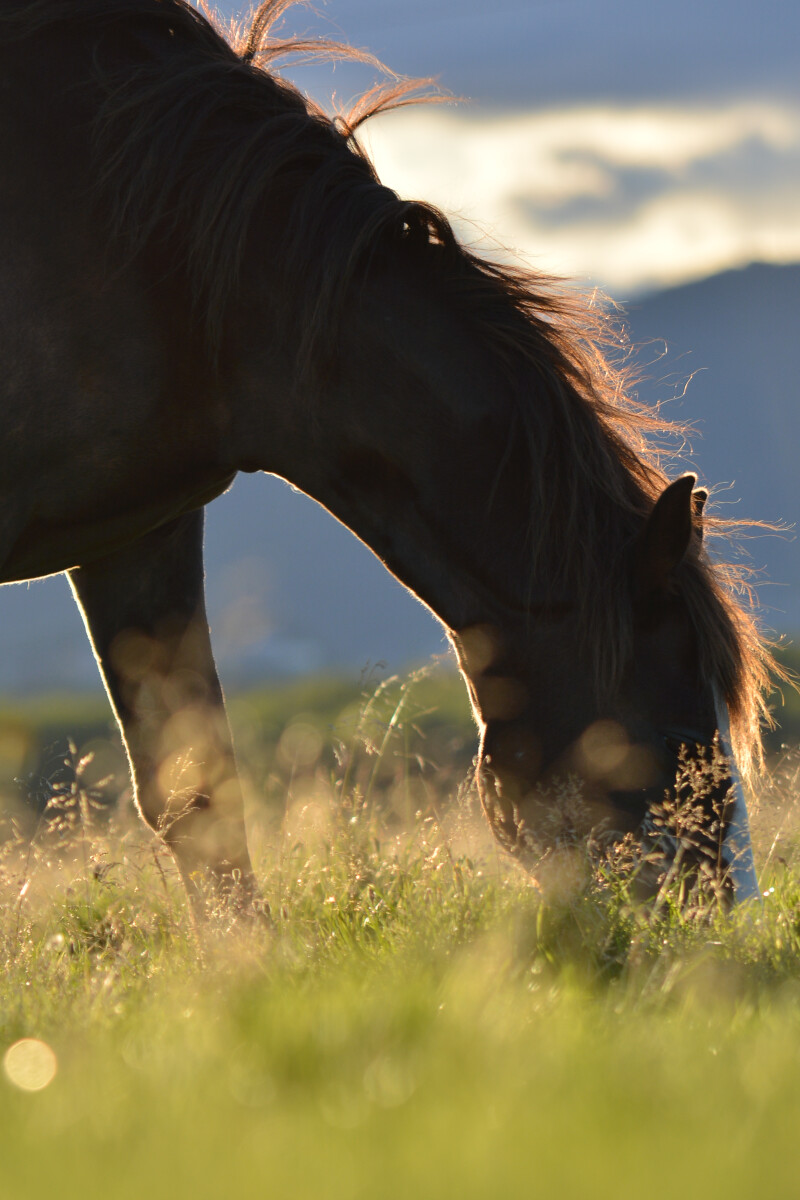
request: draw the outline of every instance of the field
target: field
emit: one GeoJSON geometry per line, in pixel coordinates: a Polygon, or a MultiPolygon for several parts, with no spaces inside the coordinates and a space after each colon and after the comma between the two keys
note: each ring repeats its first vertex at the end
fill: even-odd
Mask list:
{"type": "Polygon", "coordinates": [[[327,1200],[463,1197],[626,1197],[795,1195],[800,1090],[800,831],[796,802],[800,757],[774,743],[773,772],[762,783],[753,823],[765,900],[726,915],[702,899],[682,907],[677,886],[646,908],[633,903],[627,870],[568,847],[544,892],[494,847],[464,780],[473,748],[464,702],[453,679],[424,675],[356,688],[333,681],[237,698],[231,707],[241,757],[249,780],[251,839],[272,922],[244,925],[221,907],[199,926],[192,919],[168,858],[131,817],[129,802],[107,803],[119,787],[120,763],[100,705],[58,699],[8,705],[0,712],[0,776],[7,809],[0,867],[3,972],[0,996],[0,1195],[4,1200],[85,1197],[323,1197],[327,1200]]]}

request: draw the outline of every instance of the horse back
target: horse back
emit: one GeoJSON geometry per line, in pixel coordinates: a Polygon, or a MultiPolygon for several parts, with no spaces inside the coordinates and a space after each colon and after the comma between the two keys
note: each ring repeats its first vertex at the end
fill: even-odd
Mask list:
{"type": "Polygon", "coordinates": [[[0,562],[0,581],[33,576],[71,567],[222,489],[230,478],[229,464],[220,462],[225,422],[198,357],[182,287],[157,260],[128,262],[113,238],[98,183],[94,131],[102,97],[94,75],[93,42],[80,28],[53,27],[31,38],[4,41],[0,24],[0,309],[3,337],[0,346],[0,562]]]}

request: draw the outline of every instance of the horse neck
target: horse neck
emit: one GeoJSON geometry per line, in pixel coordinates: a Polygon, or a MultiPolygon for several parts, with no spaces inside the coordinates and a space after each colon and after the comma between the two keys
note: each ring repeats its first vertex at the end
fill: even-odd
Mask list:
{"type": "Polygon", "coordinates": [[[493,359],[447,308],[407,281],[382,277],[367,287],[341,335],[335,369],[324,383],[295,391],[292,346],[264,346],[263,331],[253,328],[242,354],[246,384],[240,391],[238,420],[244,469],[263,469],[281,476],[319,502],[370,547],[400,581],[412,590],[451,630],[500,618],[498,614],[525,605],[525,571],[520,569],[528,535],[531,462],[514,442],[514,403],[511,389],[493,359]]]}

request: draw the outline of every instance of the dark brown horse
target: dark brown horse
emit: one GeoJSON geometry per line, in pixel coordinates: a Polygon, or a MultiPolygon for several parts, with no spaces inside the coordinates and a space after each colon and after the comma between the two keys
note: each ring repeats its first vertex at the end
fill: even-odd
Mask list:
{"type": "Polygon", "coordinates": [[[203,609],[202,509],[242,471],[271,471],[314,497],[360,537],[445,625],[467,682],[481,734],[480,777],[484,808],[500,842],[522,856],[541,824],[557,780],[579,775],[588,811],[615,831],[636,830],[675,780],[679,748],[709,745],[719,727],[714,694],[728,706],[736,751],[746,761],[756,750],[769,657],[724,568],[711,566],[701,543],[703,495],[689,474],[668,485],[650,445],[663,423],[628,399],[603,354],[603,317],[573,292],[531,272],[492,265],[460,247],[444,215],[382,187],[352,135],[360,120],[407,98],[404,85],[371,97],[352,120],[330,120],[266,68],[287,45],[269,41],[269,27],[286,0],[268,0],[235,45],[184,0],[0,0],[0,277],[3,501],[0,528],[0,581],[68,572],[126,740],[141,814],[167,839],[187,882],[198,869],[253,890],[236,769],[203,609]]]}

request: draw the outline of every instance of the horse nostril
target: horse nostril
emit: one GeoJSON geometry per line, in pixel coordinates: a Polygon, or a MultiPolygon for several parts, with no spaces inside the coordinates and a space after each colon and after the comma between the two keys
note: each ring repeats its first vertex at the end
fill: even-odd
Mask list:
{"type": "Polygon", "coordinates": [[[491,726],[484,741],[485,751],[483,758],[484,765],[491,768],[495,774],[505,775],[512,774],[524,777],[528,785],[532,784],[540,773],[542,758],[541,746],[537,738],[531,734],[530,730],[517,723],[505,724],[501,722],[491,726]]]}

